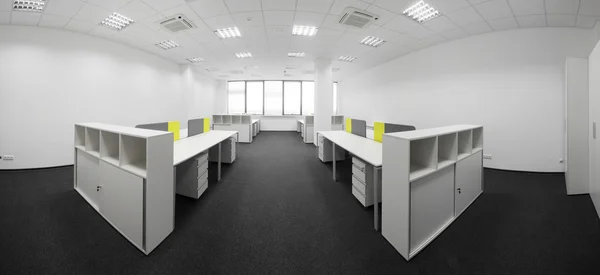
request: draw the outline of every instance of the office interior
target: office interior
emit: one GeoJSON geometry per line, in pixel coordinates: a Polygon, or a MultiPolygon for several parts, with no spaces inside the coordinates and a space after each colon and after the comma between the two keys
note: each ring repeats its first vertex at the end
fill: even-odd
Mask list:
{"type": "Polygon", "coordinates": [[[597,274],[600,251],[600,177],[597,123],[600,119],[600,0],[0,0],[0,274],[597,274]]]}

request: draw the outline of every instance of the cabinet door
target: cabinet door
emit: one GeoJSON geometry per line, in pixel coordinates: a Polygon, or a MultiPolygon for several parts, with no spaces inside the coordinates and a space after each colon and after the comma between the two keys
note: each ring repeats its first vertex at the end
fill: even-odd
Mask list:
{"type": "Polygon", "coordinates": [[[455,205],[455,215],[457,216],[461,214],[465,209],[482,191],[482,151],[479,152],[456,163],[455,205]]]}
{"type": "Polygon", "coordinates": [[[107,220],[132,242],[143,250],[143,246],[144,194],[144,179],[108,164],[101,162],[100,167],[103,178],[101,191],[103,202],[101,212],[107,220]]]}
{"type": "Polygon", "coordinates": [[[98,210],[100,206],[100,202],[99,193],[97,190],[99,183],[98,175],[99,177],[99,159],[79,150],[75,150],[77,151],[77,171],[76,169],[77,184],[76,188],[81,192],[91,206],[98,210]]]}

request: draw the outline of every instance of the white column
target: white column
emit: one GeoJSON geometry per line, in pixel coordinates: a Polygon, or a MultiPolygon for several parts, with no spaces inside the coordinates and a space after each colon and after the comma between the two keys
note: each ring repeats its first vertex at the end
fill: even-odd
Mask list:
{"type": "Polygon", "coordinates": [[[183,128],[187,128],[187,119],[193,119],[193,108],[194,108],[193,104],[195,100],[194,92],[194,82],[193,71],[190,65],[180,65],[180,69],[182,78],[182,103],[180,106],[185,106],[185,119],[181,121],[183,128]],[[183,124],[185,121],[185,127],[183,124]]]}
{"type": "Polygon", "coordinates": [[[326,131],[331,130],[331,117],[333,114],[333,89],[332,66],[332,61],[329,59],[317,59],[315,62],[315,67],[314,72],[315,76],[314,117],[314,144],[317,145],[317,139],[316,135],[317,131],[326,131]]]}

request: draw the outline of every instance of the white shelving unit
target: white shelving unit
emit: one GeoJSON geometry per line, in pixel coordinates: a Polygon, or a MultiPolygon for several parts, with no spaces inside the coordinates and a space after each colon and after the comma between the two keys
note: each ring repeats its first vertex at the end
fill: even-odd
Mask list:
{"type": "Polygon", "coordinates": [[[410,259],[430,243],[462,213],[482,192],[483,154],[483,127],[472,125],[458,125],[446,127],[385,134],[383,138],[382,201],[382,234],[406,260],[410,259]]]}
{"type": "Polygon", "coordinates": [[[232,122],[233,120],[231,115],[224,115],[222,116],[223,118],[222,124],[232,124],[232,122]]]}
{"type": "Polygon", "coordinates": [[[336,115],[335,115],[331,117],[331,130],[343,130],[344,128],[344,116],[336,115]]]}
{"type": "Polygon", "coordinates": [[[252,117],[249,115],[213,115],[214,122],[213,126],[214,130],[238,131],[239,135],[238,142],[247,143],[251,143],[255,135],[259,130],[258,128],[259,122],[253,123],[252,117]]]}
{"type": "Polygon", "coordinates": [[[223,115],[213,115],[213,124],[223,124],[223,115]]]}
{"type": "Polygon", "coordinates": [[[74,159],[75,166],[74,189],[110,224],[128,240],[147,255],[151,252],[174,230],[174,200],[175,192],[173,169],[173,133],[96,123],[75,124],[74,159]]]}

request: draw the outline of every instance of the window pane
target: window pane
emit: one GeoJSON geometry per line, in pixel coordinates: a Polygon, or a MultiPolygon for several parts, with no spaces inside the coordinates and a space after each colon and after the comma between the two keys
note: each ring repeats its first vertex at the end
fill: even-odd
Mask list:
{"type": "Polygon", "coordinates": [[[302,114],[305,115],[312,115],[314,112],[314,82],[310,81],[306,81],[302,82],[302,114]]]}
{"type": "Polygon", "coordinates": [[[247,82],[247,89],[246,94],[247,100],[246,113],[251,114],[263,114],[263,81],[259,82],[247,82]]]}
{"type": "Polygon", "coordinates": [[[301,82],[292,82],[284,81],[284,115],[301,115],[301,82]]]}
{"type": "Polygon", "coordinates": [[[231,114],[241,114],[245,112],[245,81],[238,81],[236,82],[228,82],[228,112],[231,114]]]}
{"type": "Polygon", "coordinates": [[[282,81],[264,81],[265,88],[264,101],[264,109],[265,115],[282,115],[283,111],[283,85],[282,81]]]}
{"type": "Polygon", "coordinates": [[[333,114],[336,115],[337,115],[337,102],[338,88],[338,84],[339,83],[335,82],[333,84],[333,114]]]}

